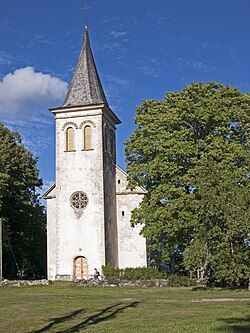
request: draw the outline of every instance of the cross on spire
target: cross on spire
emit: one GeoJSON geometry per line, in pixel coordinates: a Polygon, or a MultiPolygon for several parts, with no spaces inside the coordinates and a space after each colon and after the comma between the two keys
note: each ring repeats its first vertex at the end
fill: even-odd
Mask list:
{"type": "Polygon", "coordinates": [[[84,3],[83,8],[82,6],[83,13],[84,11],[85,21],[85,25],[87,28],[87,14],[89,9],[90,11],[91,7],[88,6],[88,0],[85,0],[84,3]]]}

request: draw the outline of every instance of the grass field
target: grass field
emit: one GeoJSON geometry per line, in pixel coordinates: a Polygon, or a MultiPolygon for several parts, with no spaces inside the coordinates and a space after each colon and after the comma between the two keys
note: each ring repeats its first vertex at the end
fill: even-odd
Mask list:
{"type": "Polygon", "coordinates": [[[136,332],[151,333],[158,332],[174,333],[213,332],[250,333],[250,291],[226,290],[215,289],[194,291],[190,288],[140,288],[82,287],[74,286],[70,283],[62,283],[58,282],[50,286],[20,287],[0,287],[0,333],[17,332],[35,333],[50,332],[96,332],[107,333],[111,332],[128,333],[136,332]]]}

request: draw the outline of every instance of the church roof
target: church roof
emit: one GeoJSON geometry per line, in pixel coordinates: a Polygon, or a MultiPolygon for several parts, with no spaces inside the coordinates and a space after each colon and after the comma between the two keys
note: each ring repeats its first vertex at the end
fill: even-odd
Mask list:
{"type": "MultiPolygon", "coordinates": [[[[135,189],[131,190],[127,188],[127,183],[126,181],[125,187],[122,192],[121,190],[117,188],[116,191],[116,195],[120,195],[137,194],[146,194],[147,192],[143,187],[139,186],[138,185],[135,189]]],[[[52,199],[56,197],[56,183],[55,183],[41,196],[45,199],[52,199]]],[[[116,174],[119,178],[122,174],[125,178],[125,179],[127,178],[127,174],[120,166],[116,165],[116,174]]],[[[115,185],[119,187],[121,186],[115,185]]]]}
{"type": "Polygon", "coordinates": [[[136,194],[140,194],[145,195],[147,192],[144,188],[140,186],[136,186],[135,188],[131,190],[128,186],[128,182],[127,179],[128,175],[127,174],[120,166],[116,165],[116,176],[119,178],[123,177],[125,181],[126,182],[122,184],[122,182],[120,185],[116,184],[116,195],[121,195],[136,194]]]}
{"type": "Polygon", "coordinates": [[[88,31],[87,27],[85,25],[84,34],[84,39],[83,44],[78,61],[76,69],[74,74],[69,88],[68,93],[64,102],[63,107],[80,106],[86,106],[100,104],[104,104],[108,105],[102,86],[95,63],[91,48],[88,31]]]}

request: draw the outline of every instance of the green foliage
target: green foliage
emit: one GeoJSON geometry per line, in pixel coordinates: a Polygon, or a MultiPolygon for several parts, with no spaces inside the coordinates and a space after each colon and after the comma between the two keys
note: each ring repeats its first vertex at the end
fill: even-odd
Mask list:
{"type": "Polygon", "coordinates": [[[107,266],[102,266],[102,271],[107,280],[111,280],[122,279],[131,281],[138,280],[148,280],[166,278],[166,276],[164,273],[160,272],[155,268],[151,267],[145,267],[127,268],[123,269],[115,268],[110,265],[105,265],[107,266]]]}
{"type": "Polygon", "coordinates": [[[164,273],[160,272],[155,268],[151,267],[138,267],[134,268],[126,268],[124,269],[123,278],[126,280],[132,280],[130,281],[137,280],[144,280],[161,279],[166,277],[166,275],[164,273]]]}
{"type": "Polygon", "coordinates": [[[172,274],[174,275],[171,275],[167,278],[168,286],[173,287],[190,287],[195,285],[195,281],[191,279],[186,276],[181,276],[176,274],[172,274]]]}
{"type": "Polygon", "coordinates": [[[36,192],[36,187],[41,187],[42,182],[39,178],[39,172],[37,168],[37,160],[26,150],[22,144],[20,136],[15,132],[10,131],[0,123],[0,217],[3,221],[3,276],[6,278],[12,278],[20,276],[29,278],[40,277],[44,275],[44,262],[46,247],[46,225],[44,209],[39,203],[36,192]]]}
{"type": "Polygon", "coordinates": [[[143,225],[142,234],[146,237],[152,264],[160,266],[162,262],[169,265],[172,272],[185,268],[189,270],[200,270],[203,279],[231,284],[241,284],[250,277],[250,263],[249,248],[250,244],[249,187],[250,176],[249,148],[250,96],[241,93],[236,89],[216,83],[196,83],[188,86],[181,92],[168,93],[163,101],[150,100],[142,102],[141,106],[137,108],[136,122],[137,128],[126,145],[127,168],[131,188],[137,184],[147,189],[147,194],[139,208],[132,213],[132,225],[139,223],[143,225]]]}
{"type": "Polygon", "coordinates": [[[204,266],[206,262],[207,254],[208,250],[204,243],[198,239],[196,239],[188,245],[185,250],[184,255],[184,264],[186,268],[190,271],[194,271],[204,266]]]}
{"type": "Polygon", "coordinates": [[[104,266],[103,264],[102,268],[102,272],[107,280],[114,280],[119,279],[120,275],[120,272],[119,268],[115,268],[112,266],[108,264],[109,265],[104,266]]]}

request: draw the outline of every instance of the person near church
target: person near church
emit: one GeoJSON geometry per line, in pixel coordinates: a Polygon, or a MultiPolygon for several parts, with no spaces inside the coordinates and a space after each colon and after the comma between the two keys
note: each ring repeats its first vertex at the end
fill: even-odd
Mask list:
{"type": "Polygon", "coordinates": [[[98,270],[95,268],[94,269],[94,279],[99,279],[100,274],[98,270]]]}

